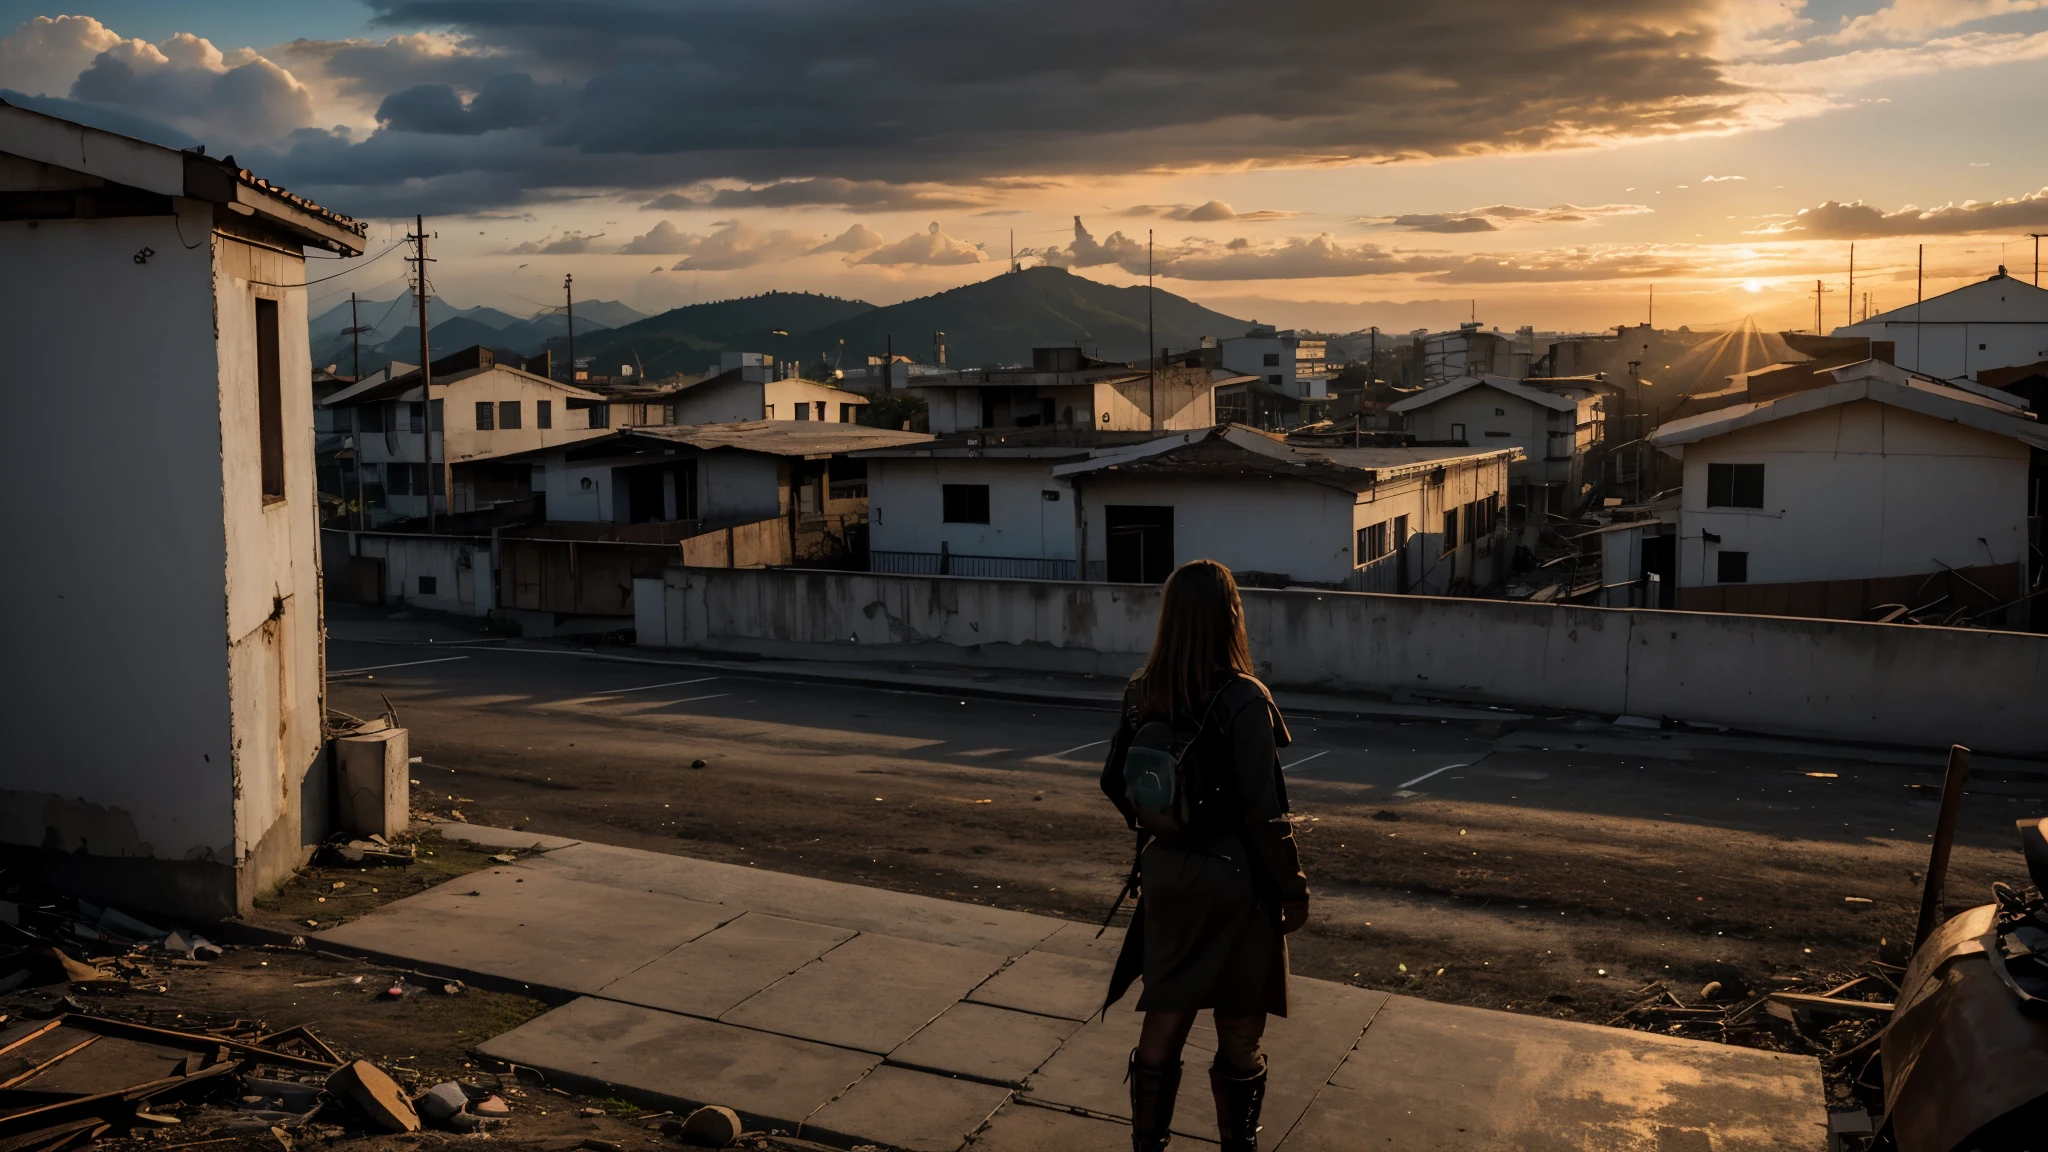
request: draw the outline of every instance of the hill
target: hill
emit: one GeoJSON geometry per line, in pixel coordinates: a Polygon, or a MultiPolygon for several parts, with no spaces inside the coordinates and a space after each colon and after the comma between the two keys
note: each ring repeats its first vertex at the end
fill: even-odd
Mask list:
{"type": "MultiPolygon", "coordinates": [[[[681,307],[600,333],[586,334],[582,326],[580,304],[576,351],[579,359],[591,357],[594,371],[613,371],[618,363],[634,363],[636,354],[650,375],[659,376],[675,372],[695,372],[717,363],[719,353],[726,350],[777,351],[776,344],[794,347],[792,342],[770,335],[774,328],[797,334],[874,311],[873,304],[804,292],[769,292],[762,295],[681,307]]],[[[545,342],[559,358],[565,354],[566,341],[558,334],[545,342]]]]}
{"type": "MultiPolygon", "coordinates": [[[[1034,268],[886,307],[804,293],[781,293],[681,308],[601,334],[577,336],[577,357],[591,357],[595,371],[605,371],[614,363],[632,363],[636,352],[649,375],[700,371],[716,362],[720,351],[760,351],[808,361],[837,358],[844,340],[844,364],[860,364],[892,342],[897,353],[929,361],[934,333],[945,331],[951,365],[1029,364],[1033,347],[1079,344],[1105,359],[1134,360],[1145,356],[1147,293],[1143,287],[1114,287],[1054,268],[1034,268]],[[791,334],[785,338],[772,335],[777,327],[791,334]]],[[[1169,292],[1157,289],[1151,297],[1158,345],[1180,349],[1196,346],[1202,337],[1241,335],[1248,322],[1211,310],[1169,292]]],[[[562,355],[562,341],[557,337],[547,344],[562,355]]]]}
{"type": "MultiPolygon", "coordinates": [[[[958,367],[1029,364],[1033,347],[1078,345],[1101,358],[1120,361],[1142,360],[1147,349],[1147,291],[1143,286],[1115,287],[1055,268],[1040,266],[883,308],[802,334],[794,343],[806,359],[835,351],[843,338],[850,364],[881,353],[892,337],[895,352],[928,361],[934,332],[946,332],[949,364],[958,367]]],[[[1211,310],[1170,292],[1154,289],[1151,300],[1156,344],[1180,350],[1198,345],[1203,336],[1241,336],[1248,322],[1211,310]]]]}

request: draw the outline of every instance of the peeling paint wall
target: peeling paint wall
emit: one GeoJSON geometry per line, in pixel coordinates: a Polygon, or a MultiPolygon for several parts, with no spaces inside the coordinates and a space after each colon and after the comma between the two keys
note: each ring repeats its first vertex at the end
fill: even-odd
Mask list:
{"type": "MultiPolygon", "coordinates": [[[[1780,734],[1934,747],[1957,741],[1987,752],[2048,757],[2048,636],[1791,618],[1562,606],[1414,596],[1247,590],[1244,597],[1254,660],[1273,685],[1310,690],[1385,693],[1404,689],[1467,702],[1686,719],[1780,734]]],[[[816,659],[924,661],[1121,675],[1138,667],[1151,643],[1159,600],[1157,586],[880,575],[815,571],[727,571],[676,567],[663,574],[661,611],[643,616],[641,643],[816,659]]]]}
{"type": "Polygon", "coordinates": [[[7,321],[9,419],[0,423],[0,472],[10,493],[9,562],[0,566],[0,603],[8,649],[6,690],[0,693],[0,841],[63,851],[232,863],[236,845],[222,577],[221,448],[208,213],[203,216],[0,223],[0,313],[7,321]]]}
{"type": "Polygon", "coordinates": [[[0,567],[0,596],[10,655],[7,691],[0,693],[0,845],[41,850],[105,897],[192,913],[230,914],[302,860],[302,825],[325,810],[301,785],[321,754],[321,681],[311,401],[304,291],[251,285],[301,282],[303,259],[216,233],[211,206],[179,200],[175,216],[0,223],[0,313],[8,318],[11,417],[0,431],[0,472],[16,496],[9,528],[15,562],[0,567]],[[253,299],[260,293],[278,301],[287,498],[266,503],[261,493],[253,299]]]}

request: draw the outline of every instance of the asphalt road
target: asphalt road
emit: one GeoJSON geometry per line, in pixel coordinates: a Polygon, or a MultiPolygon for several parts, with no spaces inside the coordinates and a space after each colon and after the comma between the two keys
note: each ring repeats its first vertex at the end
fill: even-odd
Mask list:
{"type": "MultiPolygon", "coordinates": [[[[1752,983],[1845,970],[1910,932],[1941,778],[1941,756],[1716,735],[1642,732],[1575,717],[1502,724],[1299,717],[1284,759],[1315,900],[1310,928],[1293,939],[1297,971],[1467,1003],[1604,1020],[1650,977],[1752,983]]],[[[1094,784],[1114,716],[1108,709],[1019,703],[871,686],[779,680],[772,662],[738,673],[605,661],[571,649],[508,649],[446,622],[339,618],[329,642],[330,706],[363,717],[392,706],[412,732],[418,808],[468,819],[1093,920],[1106,910],[1128,862],[1129,838],[1094,784]]],[[[1950,903],[1983,903],[1990,881],[2024,879],[2011,822],[2048,812],[2048,764],[1979,759],[1951,875],[1950,903]]]]}

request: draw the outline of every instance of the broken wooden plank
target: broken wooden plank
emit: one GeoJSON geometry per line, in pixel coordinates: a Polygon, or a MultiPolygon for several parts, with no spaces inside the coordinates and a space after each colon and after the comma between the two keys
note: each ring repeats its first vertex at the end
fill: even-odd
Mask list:
{"type": "Polygon", "coordinates": [[[1887,1002],[1867,1002],[1820,995],[1776,991],[1769,994],[1770,1001],[1796,1011],[1876,1019],[1889,1019],[1895,1005],[1887,1002]]]}

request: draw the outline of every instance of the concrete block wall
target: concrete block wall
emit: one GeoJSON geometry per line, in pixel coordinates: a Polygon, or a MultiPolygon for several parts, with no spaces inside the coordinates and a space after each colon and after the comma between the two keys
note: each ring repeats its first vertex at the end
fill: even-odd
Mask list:
{"type": "MultiPolygon", "coordinates": [[[[1244,596],[1252,650],[1263,678],[1278,688],[1379,693],[1409,690],[1454,700],[1616,715],[1662,716],[1783,735],[1924,747],[1962,743],[1986,752],[2048,758],[2048,636],[1792,618],[1582,607],[1357,593],[1246,590],[1244,596]]],[[[810,659],[908,660],[1123,676],[1141,663],[1154,635],[1159,591],[1155,586],[784,570],[739,571],[674,567],[635,588],[640,644],[810,659]]]]}

